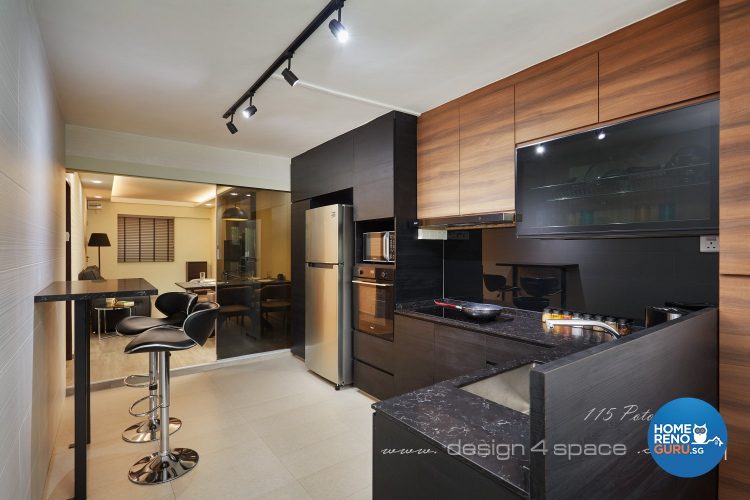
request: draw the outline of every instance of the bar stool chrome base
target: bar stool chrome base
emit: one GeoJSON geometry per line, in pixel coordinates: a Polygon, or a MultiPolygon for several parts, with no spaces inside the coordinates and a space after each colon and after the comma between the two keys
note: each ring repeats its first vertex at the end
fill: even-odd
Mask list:
{"type": "MultiPolygon", "coordinates": [[[[132,425],[123,431],[122,438],[125,442],[135,443],[153,442],[159,440],[159,421],[154,422],[148,419],[132,425]]],[[[170,417],[169,434],[173,434],[181,428],[182,423],[180,419],[174,417],[170,417]]]]}
{"type": "Polygon", "coordinates": [[[137,484],[160,484],[168,482],[178,478],[191,471],[198,463],[198,453],[194,450],[186,448],[174,448],[165,455],[157,452],[143,458],[134,464],[130,469],[128,475],[130,481],[137,484]]]}

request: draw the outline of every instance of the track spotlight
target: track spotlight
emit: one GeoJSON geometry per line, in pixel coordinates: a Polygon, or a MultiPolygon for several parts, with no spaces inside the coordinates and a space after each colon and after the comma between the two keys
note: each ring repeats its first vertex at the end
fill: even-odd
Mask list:
{"type": "Polygon", "coordinates": [[[234,124],[233,122],[234,114],[232,114],[229,122],[226,123],[227,129],[231,132],[229,133],[234,134],[238,132],[238,128],[234,124]]]}
{"type": "Polygon", "coordinates": [[[250,118],[257,112],[257,108],[256,106],[252,104],[252,95],[249,100],[248,106],[242,111],[243,115],[246,119],[250,118]]]}
{"type": "Polygon", "coordinates": [[[291,57],[289,57],[288,62],[288,66],[282,71],[282,75],[289,84],[291,86],[295,86],[298,82],[298,78],[291,70],[291,57]]]}
{"type": "Polygon", "coordinates": [[[338,19],[334,19],[329,22],[329,28],[334,36],[340,43],[344,43],[348,41],[349,34],[345,26],[341,22],[341,7],[338,10],[338,19]]]}

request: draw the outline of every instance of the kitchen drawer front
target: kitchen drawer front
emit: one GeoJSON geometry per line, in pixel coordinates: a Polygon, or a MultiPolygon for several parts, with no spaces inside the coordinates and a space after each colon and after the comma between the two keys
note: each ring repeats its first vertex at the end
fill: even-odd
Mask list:
{"type": "Polygon", "coordinates": [[[355,330],[353,333],[353,357],[386,372],[393,374],[395,365],[394,356],[394,343],[355,330]]]}
{"type": "Polygon", "coordinates": [[[485,339],[486,335],[472,331],[440,325],[436,325],[435,330],[435,382],[438,382],[460,376],[485,367],[485,339]]]}
{"type": "Polygon", "coordinates": [[[356,387],[365,392],[379,399],[385,399],[396,396],[394,376],[360,361],[354,360],[353,365],[353,382],[356,387]]]}
{"type": "Polygon", "coordinates": [[[512,361],[524,357],[532,357],[534,354],[543,352],[546,348],[541,346],[511,340],[492,336],[487,336],[486,341],[486,362],[491,365],[496,364],[500,364],[507,361],[512,361]]]}
{"type": "Polygon", "coordinates": [[[434,350],[435,346],[434,323],[407,317],[396,314],[394,320],[394,341],[396,365],[395,371],[397,393],[401,394],[434,384],[434,350]]]}

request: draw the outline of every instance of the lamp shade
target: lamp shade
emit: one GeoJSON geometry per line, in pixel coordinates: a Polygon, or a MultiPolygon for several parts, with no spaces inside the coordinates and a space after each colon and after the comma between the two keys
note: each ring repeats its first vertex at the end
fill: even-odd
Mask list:
{"type": "Polygon", "coordinates": [[[224,211],[222,215],[222,219],[226,220],[235,221],[247,221],[249,218],[246,212],[240,208],[236,206],[229,208],[224,211]]]}
{"type": "Polygon", "coordinates": [[[111,246],[110,242],[106,233],[91,233],[88,243],[88,246],[93,247],[103,247],[101,246],[107,247],[111,246]]]}

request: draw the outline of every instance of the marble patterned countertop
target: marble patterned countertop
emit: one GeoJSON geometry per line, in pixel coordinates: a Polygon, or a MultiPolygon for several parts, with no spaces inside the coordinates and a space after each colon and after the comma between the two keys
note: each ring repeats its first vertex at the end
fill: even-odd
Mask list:
{"type": "Polygon", "coordinates": [[[529,496],[529,448],[535,443],[530,443],[530,417],[463,390],[463,386],[532,362],[545,363],[602,343],[602,334],[594,333],[576,336],[545,333],[541,328],[541,313],[507,308],[503,313],[513,316],[513,320],[475,323],[423,314],[415,310],[430,306],[431,302],[417,302],[398,306],[395,312],[413,318],[540,345],[538,353],[532,354],[448,380],[373,404],[373,409],[405,426],[439,448],[447,451],[450,445],[454,451],[457,443],[490,445],[493,451],[487,454],[458,454],[457,458],[505,483],[510,490],[521,496],[529,496]],[[498,455],[505,457],[506,445],[521,444],[525,452],[512,454],[506,459],[499,459],[498,455]]]}

